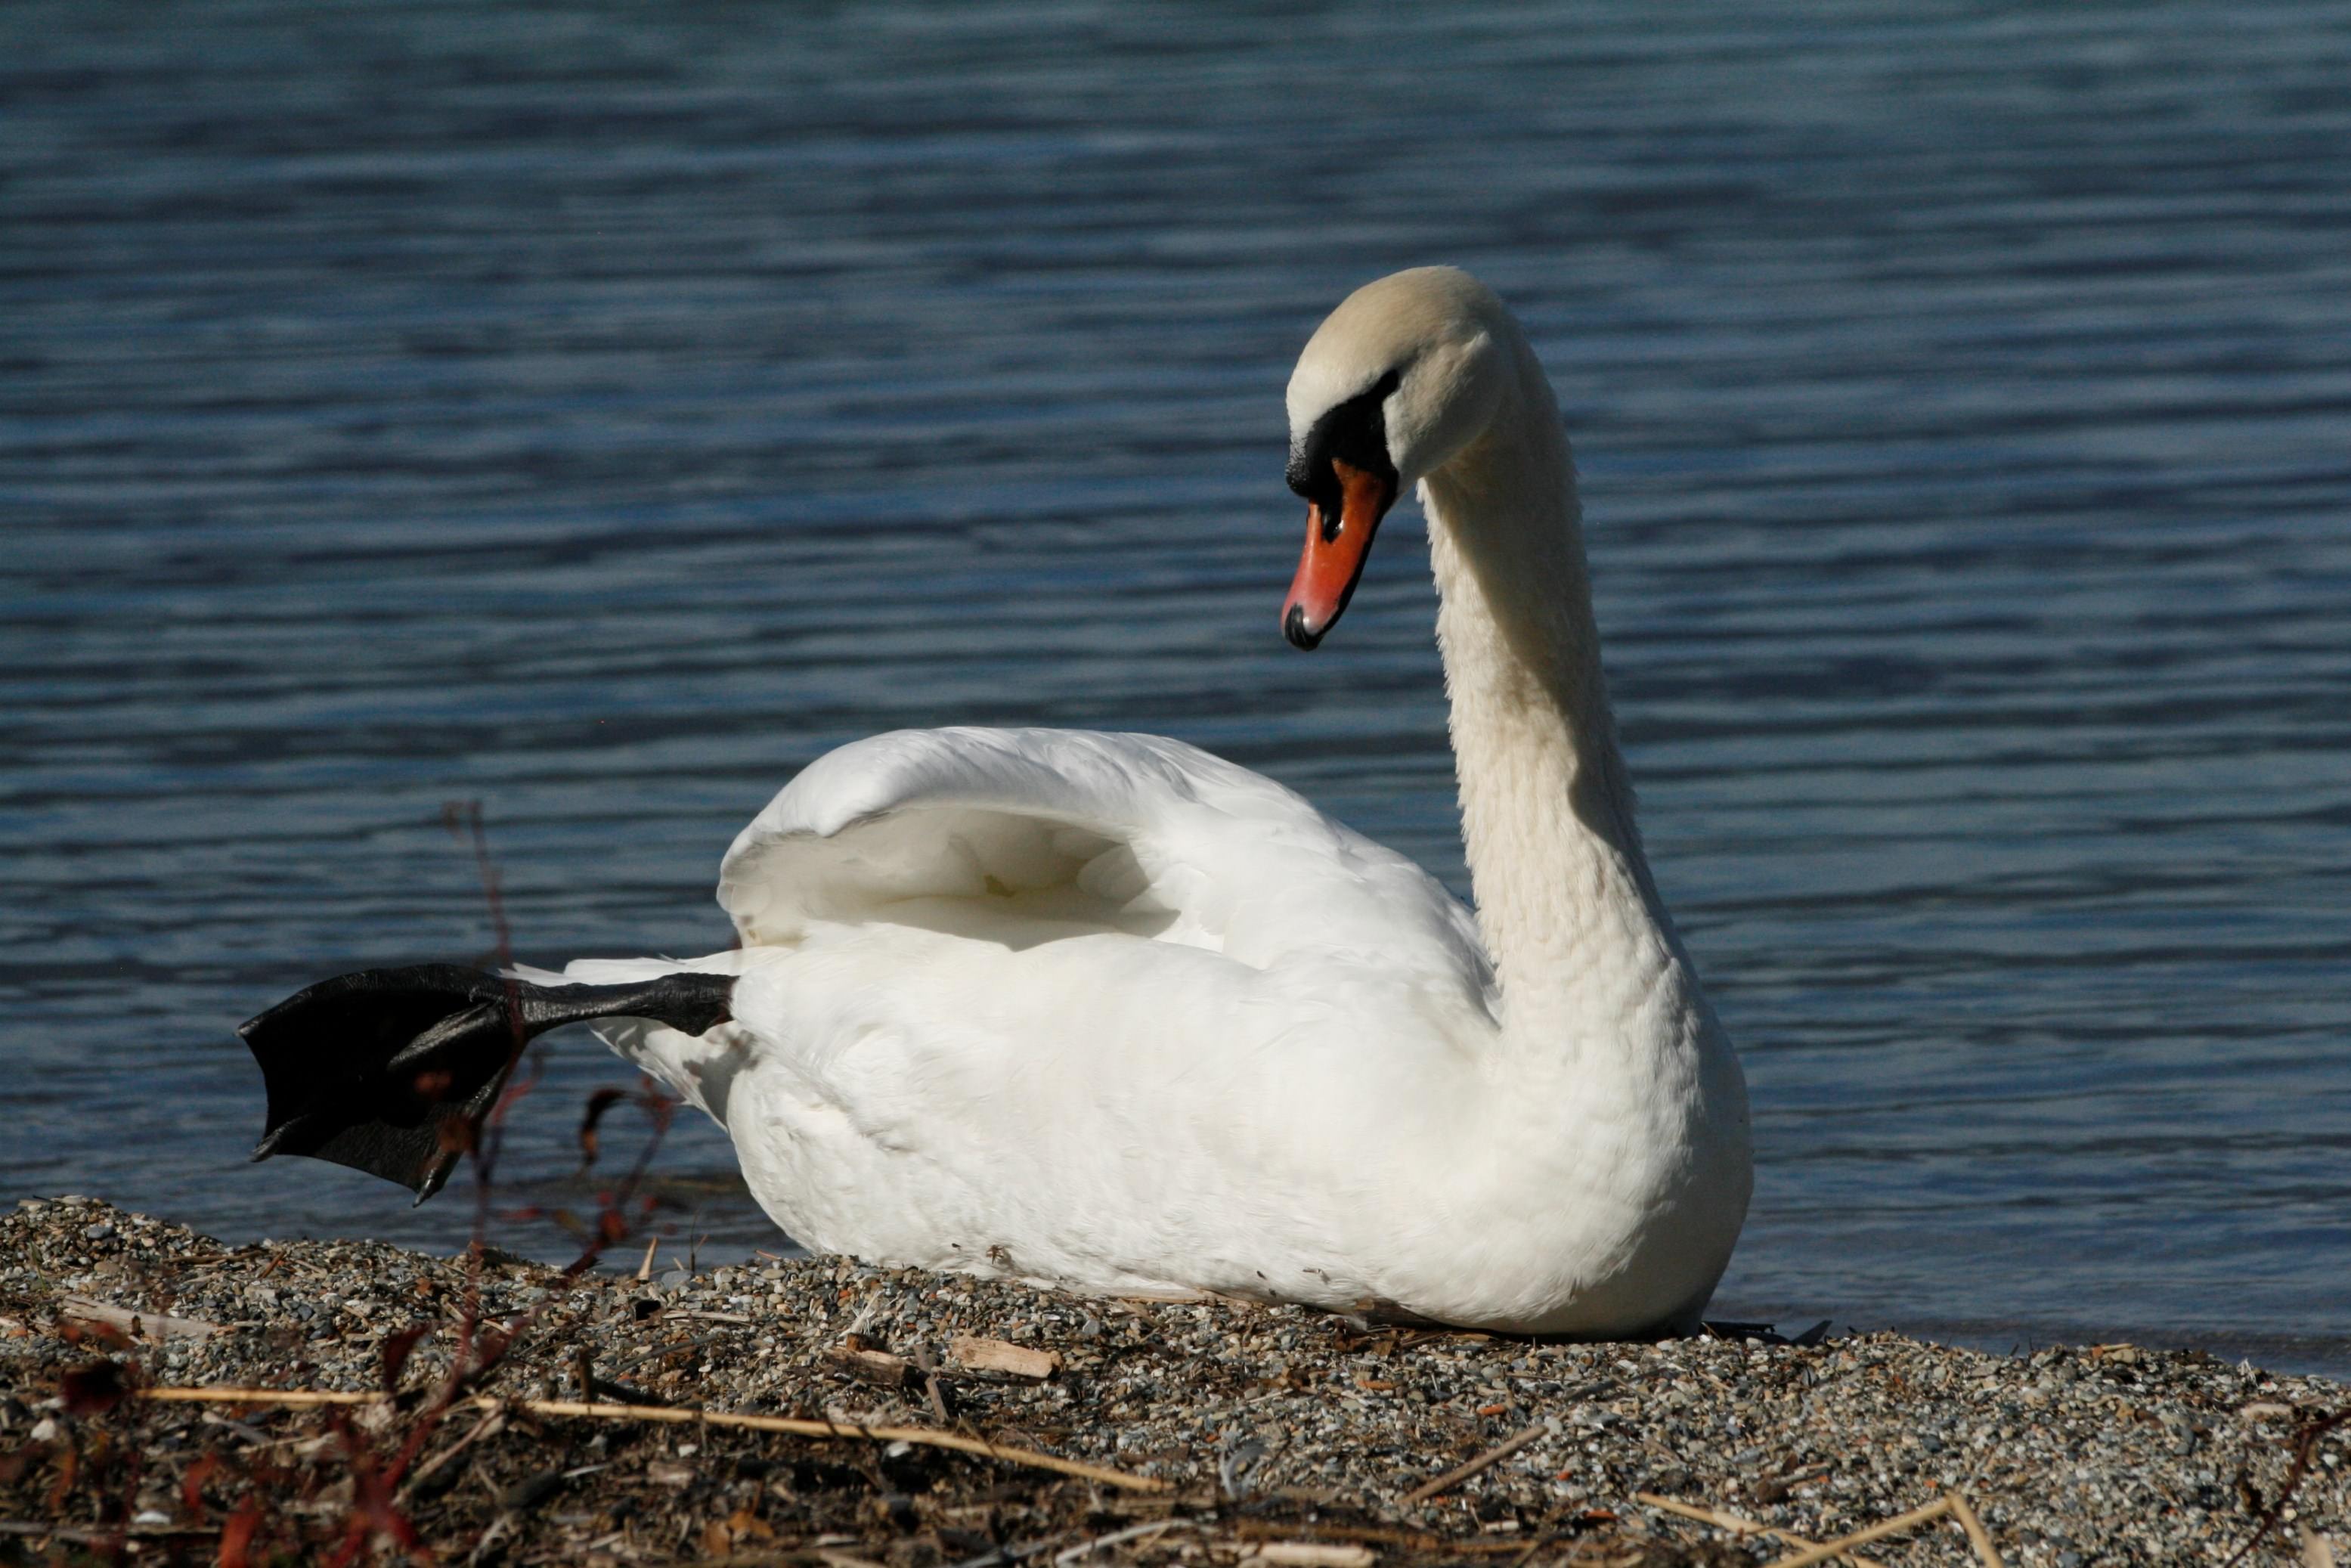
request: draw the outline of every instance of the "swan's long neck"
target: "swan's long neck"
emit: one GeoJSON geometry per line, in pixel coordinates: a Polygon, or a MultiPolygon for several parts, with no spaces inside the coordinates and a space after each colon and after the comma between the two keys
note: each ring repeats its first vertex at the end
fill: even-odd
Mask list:
{"type": "Polygon", "coordinates": [[[1570,453],[1548,385],[1531,354],[1524,354],[1518,405],[1469,449],[1430,476],[1422,487],[1440,604],[1437,630],[1448,685],[1466,847],[1482,931],[1499,980],[1505,1037],[1550,1054],[1614,1048],[1634,1015],[1687,1005],[1687,976],[1644,858],[1601,665],[1570,453]]]}

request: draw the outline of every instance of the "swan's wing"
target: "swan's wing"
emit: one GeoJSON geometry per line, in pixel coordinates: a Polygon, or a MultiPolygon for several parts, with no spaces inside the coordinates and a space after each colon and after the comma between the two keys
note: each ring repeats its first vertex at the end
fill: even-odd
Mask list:
{"type": "MultiPolygon", "coordinates": [[[[1469,914],[1411,862],[1326,819],[1284,788],[1187,746],[1140,735],[957,729],[883,735],[830,754],[806,769],[740,835],[726,859],[719,894],[745,946],[694,965],[737,974],[734,1020],[695,1039],[651,1023],[601,1023],[606,1040],[729,1127],[752,1192],[780,1225],[809,1246],[894,1262],[1020,1272],[1120,1288],[1172,1281],[1343,1303],[1405,1288],[1354,1265],[1407,1234],[1473,1235],[1461,1202],[1437,1192],[1431,1163],[1385,1157],[1405,1125],[1458,1166],[1484,1075],[1462,1071],[1462,1051],[1491,1033],[1489,969],[1469,914]]],[[[636,967],[581,961],[569,977],[615,980],[636,967]]]]}
{"type": "Polygon", "coordinates": [[[1471,915],[1413,862],[1324,817],[1287,788],[1190,746],[1157,737],[1056,730],[947,729],[886,733],[831,752],[803,770],[737,838],[723,863],[719,898],[747,945],[794,944],[815,924],[907,923],[985,936],[992,920],[1063,924],[1202,947],[1261,970],[1303,956],[1326,956],[1486,994],[1491,975],[1471,915]]]}

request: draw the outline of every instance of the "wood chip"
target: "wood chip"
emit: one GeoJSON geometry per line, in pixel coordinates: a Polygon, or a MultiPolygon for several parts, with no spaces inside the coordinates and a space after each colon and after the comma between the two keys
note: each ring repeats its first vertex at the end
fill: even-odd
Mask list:
{"type": "Polygon", "coordinates": [[[829,1364],[860,1382],[890,1389],[910,1389],[923,1380],[919,1370],[907,1361],[885,1352],[862,1349],[843,1349],[830,1353],[826,1358],[829,1364]]]}
{"type": "Polygon", "coordinates": [[[1282,1565],[1286,1568],[1369,1568],[1377,1557],[1371,1548],[1363,1544],[1295,1541],[1260,1542],[1243,1561],[1282,1565]]]}
{"type": "Polygon", "coordinates": [[[962,1334],[952,1341],[948,1353],[959,1364],[975,1370],[998,1372],[1041,1382],[1054,1375],[1063,1364],[1058,1353],[1029,1348],[1000,1340],[962,1334]]]}
{"type": "Polygon", "coordinates": [[[159,1343],[175,1339],[202,1340],[222,1332],[220,1325],[197,1320],[181,1318],[163,1313],[129,1309],[87,1297],[65,1296],[57,1308],[60,1322],[98,1324],[134,1337],[142,1337],[159,1343]]]}

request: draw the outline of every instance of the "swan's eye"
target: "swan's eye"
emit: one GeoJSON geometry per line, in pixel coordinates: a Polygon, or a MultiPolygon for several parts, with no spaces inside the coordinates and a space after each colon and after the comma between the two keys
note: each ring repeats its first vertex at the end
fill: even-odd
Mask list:
{"type": "Polygon", "coordinates": [[[1325,543],[1336,540],[1342,528],[1343,490],[1333,463],[1379,476],[1393,494],[1398,476],[1387,449],[1383,402],[1400,384],[1402,370],[1392,369],[1364,392],[1334,406],[1319,419],[1292,452],[1285,476],[1290,488],[1317,507],[1325,543]]]}

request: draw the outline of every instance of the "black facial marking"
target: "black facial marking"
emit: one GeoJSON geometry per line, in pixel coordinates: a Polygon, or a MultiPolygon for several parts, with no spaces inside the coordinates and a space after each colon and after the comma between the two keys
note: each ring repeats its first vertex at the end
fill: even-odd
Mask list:
{"type": "Polygon", "coordinates": [[[1335,541],[1342,527],[1343,491],[1332,467],[1334,460],[1384,477],[1392,494],[1399,478],[1387,449],[1382,404],[1401,382],[1402,369],[1392,369],[1364,392],[1334,406],[1318,421],[1290,454],[1285,479],[1290,489],[1317,507],[1324,542],[1335,541]]]}

